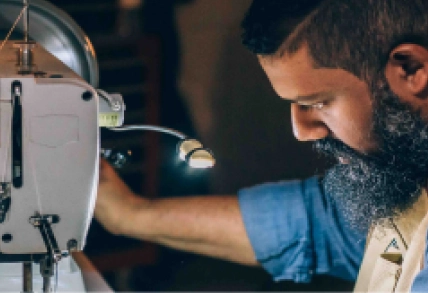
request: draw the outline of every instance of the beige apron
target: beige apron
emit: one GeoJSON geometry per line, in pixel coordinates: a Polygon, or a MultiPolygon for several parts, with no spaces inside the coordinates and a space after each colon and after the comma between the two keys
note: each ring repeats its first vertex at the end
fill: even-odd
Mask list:
{"type": "Polygon", "coordinates": [[[414,279],[422,267],[426,241],[426,236],[428,225],[428,199],[427,194],[424,190],[417,202],[411,209],[395,220],[387,227],[376,226],[368,236],[365,253],[355,288],[353,292],[409,292],[414,279]]]}

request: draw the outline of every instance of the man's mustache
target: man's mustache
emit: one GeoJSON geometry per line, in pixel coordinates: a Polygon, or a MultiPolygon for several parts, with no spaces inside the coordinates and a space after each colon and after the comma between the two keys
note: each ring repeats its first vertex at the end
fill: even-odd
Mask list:
{"type": "Polygon", "coordinates": [[[366,155],[360,153],[339,140],[331,137],[328,137],[321,139],[314,142],[313,147],[316,151],[324,154],[333,156],[337,158],[341,157],[348,160],[355,159],[365,159],[366,155]]]}
{"type": "Polygon", "coordinates": [[[347,145],[341,141],[337,139],[331,137],[328,137],[315,141],[313,145],[315,151],[319,152],[326,155],[332,156],[348,163],[352,163],[363,164],[368,166],[380,168],[391,167],[392,162],[389,155],[379,152],[363,153],[352,148],[347,145]]]}

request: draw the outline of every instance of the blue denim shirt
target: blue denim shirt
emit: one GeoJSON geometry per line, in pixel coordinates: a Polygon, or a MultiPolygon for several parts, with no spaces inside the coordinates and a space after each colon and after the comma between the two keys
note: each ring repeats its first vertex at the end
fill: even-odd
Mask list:
{"type": "MultiPolygon", "coordinates": [[[[293,280],[297,282],[310,282],[313,274],[326,274],[349,280],[356,280],[359,268],[363,255],[366,235],[356,233],[348,225],[329,197],[323,193],[317,177],[313,177],[303,181],[285,181],[273,183],[268,183],[240,190],[238,194],[240,206],[246,230],[258,261],[277,281],[284,280],[293,280]]],[[[417,276],[413,282],[411,292],[428,292],[428,249],[425,249],[424,268],[417,276]]]]}
{"type": "Polygon", "coordinates": [[[428,257],[427,253],[427,249],[426,249],[424,257],[424,268],[416,277],[412,285],[411,292],[428,292],[428,260],[427,262],[428,257]]]}
{"type": "Polygon", "coordinates": [[[297,282],[310,282],[313,274],[326,274],[350,280],[356,279],[363,255],[366,235],[356,233],[348,227],[346,222],[338,211],[329,197],[324,195],[320,187],[318,177],[313,177],[303,181],[286,181],[264,184],[240,190],[238,194],[240,206],[247,233],[258,261],[273,277],[275,281],[286,280],[293,280],[297,282]]]}

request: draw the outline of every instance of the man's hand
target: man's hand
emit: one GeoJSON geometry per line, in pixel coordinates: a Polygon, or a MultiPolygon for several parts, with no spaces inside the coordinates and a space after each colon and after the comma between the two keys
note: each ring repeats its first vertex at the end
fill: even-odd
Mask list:
{"type": "Polygon", "coordinates": [[[100,174],[98,194],[95,211],[95,217],[107,230],[114,234],[123,234],[125,226],[129,224],[132,220],[128,219],[128,217],[133,215],[136,207],[141,207],[147,200],[135,195],[125,183],[121,179],[113,168],[109,163],[102,159],[100,165],[100,174]]]}

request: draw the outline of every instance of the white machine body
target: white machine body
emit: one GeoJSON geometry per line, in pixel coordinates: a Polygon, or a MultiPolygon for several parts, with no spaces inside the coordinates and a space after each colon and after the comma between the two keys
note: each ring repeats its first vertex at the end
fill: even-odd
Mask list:
{"type": "MultiPolygon", "coordinates": [[[[71,240],[77,250],[82,250],[94,209],[98,181],[100,132],[99,127],[99,99],[96,90],[44,49],[36,46],[34,50],[34,63],[37,67],[36,73],[24,75],[18,73],[16,62],[16,51],[13,47],[13,43],[9,42],[0,53],[0,182],[10,183],[10,205],[0,226],[0,262],[8,262],[4,255],[30,255],[47,253],[47,248],[40,231],[29,221],[32,217],[40,215],[56,215],[59,221],[50,225],[60,251],[67,251],[71,240]],[[21,102],[22,140],[21,148],[22,154],[21,166],[14,166],[13,128],[14,114],[14,103],[21,102]],[[22,175],[22,186],[13,186],[15,174],[22,175]],[[16,93],[13,85],[20,85],[20,99],[15,98],[16,93]]],[[[102,109],[108,109],[106,101],[102,100],[102,109]]],[[[123,121],[123,109],[119,117],[116,121],[123,121]]]]}

